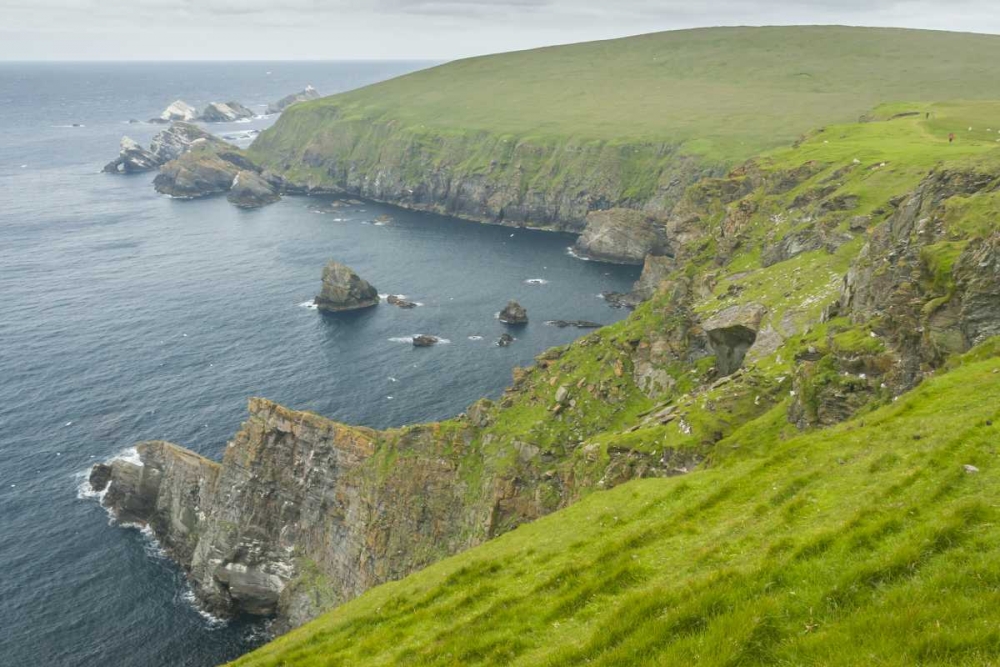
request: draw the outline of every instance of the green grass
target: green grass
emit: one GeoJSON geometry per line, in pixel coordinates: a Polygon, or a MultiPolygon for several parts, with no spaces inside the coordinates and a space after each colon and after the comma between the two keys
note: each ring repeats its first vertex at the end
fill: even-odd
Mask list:
{"type": "MultiPolygon", "coordinates": [[[[1000,37],[910,30],[833,27],[775,27],[771,28],[716,28],[671,32],[465,59],[296,107],[281,119],[279,128],[321,111],[331,118],[389,121],[416,131],[430,130],[429,136],[483,132],[503,140],[559,138],[586,140],[669,143],[714,162],[737,162],[772,147],[789,144],[800,135],[822,125],[855,120],[879,104],[902,100],[1000,99],[1000,83],[994,75],[993,63],[1000,59],[1000,37]]],[[[989,108],[968,123],[985,135],[985,128],[1000,129],[1000,121],[989,108]]],[[[941,131],[956,129],[942,120],[941,131]]]]}
{"type": "Polygon", "coordinates": [[[840,426],[782,441],[772,438],[784,418],[781,404],[720,443],[719,450],[731,452],[712,467],[675,479],[638,481],[585,498],[577,504],[397,582],[384,585],[233,663],[242,667],[365,665],[916,665],[995,665],[1000,651],[1000,468],[996,463],[1000,418],[1000,366],[995,341],[891,405],[840,426]],[[966,473],[964,464],[977,465],[980,473],[966,473]]]}

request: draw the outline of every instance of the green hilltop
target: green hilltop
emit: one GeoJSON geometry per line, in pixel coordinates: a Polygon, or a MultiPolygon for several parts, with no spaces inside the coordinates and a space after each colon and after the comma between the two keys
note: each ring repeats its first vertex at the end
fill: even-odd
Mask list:
{"type": "Polygon", "coordinates": [[[715,28],[678,31],[486,56],[457,61],[295,107],[297,112],[335,110],[346,117],[388,120],[407,126],[437,129],[445,133],[478,131],[529,138],[571,137],[585,140],[668,141],[714,160],[732,162],[744,160],[766,149],[789,144],[803,133],[825,124],[851,122],[883,102],[904,100],[999,99],[1000,81],[993,70],[1000,57],[1000,37],[916,30],[836,27],[777,27],[769,28],[715,28]]]}

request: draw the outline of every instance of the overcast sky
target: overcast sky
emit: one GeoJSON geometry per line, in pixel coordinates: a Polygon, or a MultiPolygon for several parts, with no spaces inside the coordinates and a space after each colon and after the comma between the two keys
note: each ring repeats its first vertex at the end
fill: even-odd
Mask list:
{"type": "Polygon", "coordinates": [[[910,27],[1000,33],[998,0],[51,0],[0,0],[0,60],[70,59],[143,60],[180,59],[441,59],[680,28],[721,25],[836,24],[910,27]]]}

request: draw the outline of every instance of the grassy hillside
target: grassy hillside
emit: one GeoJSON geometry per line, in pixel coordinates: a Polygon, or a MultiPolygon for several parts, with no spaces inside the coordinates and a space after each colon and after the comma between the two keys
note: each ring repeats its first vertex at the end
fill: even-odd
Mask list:
{"type": "Polygon", "coordinates": [[[1000,91],[993,64],[1000,58],[1000,37],[912,30],[831,27],[778,27],[770,28],[717,28],[679,31],[480,57],[458,61],[303,105],[300,110],[335,109],[346,118],[391,119],[406,126],[433,128],[445,133],[480,131],[523,138],[570,137],[597,140],[671,142],[715,161],[740,161],[771,147],[789,144],[803,133],[824,124],[850,122],[881,103],[900,100],[998,99],[1000,91]]]}
{"type": "Polygon", "coordinates": [[[835,428],[778,442],[771,438],[771,412],[718,443],[721,456],[713,467],[678,479],[637,481],[598,495],[403,580],[385,585],[234,663],[240,667],[366,665],[773,665],[777,664],[992,665],[1000,651],[997,611],[1000,606],[1000,469],[996,464],[1000,408],[1000,360],[995,342],[886,408],[835,428]]]}
{"type": "Polygon", "coordinates": [[[482,57],[454,62],[347,93],[293,106],[254,142],[249,154],[297,188],[341,191],[403,206],[498,224],[526,225],[580,232],[590,211],[617,207],[639,209],[665,218],[688,186],[706,176],[720,176],[729,168],[766,150],[789,145],[804,133],[828,124],[853,122],[876,106],[889,102],[1000,99],[1000,81],[991,72],[1000,55],[1000,37],[924,31],[831,27],[787,27],[783,28],[727,28],[680,31],[482,57]]]}

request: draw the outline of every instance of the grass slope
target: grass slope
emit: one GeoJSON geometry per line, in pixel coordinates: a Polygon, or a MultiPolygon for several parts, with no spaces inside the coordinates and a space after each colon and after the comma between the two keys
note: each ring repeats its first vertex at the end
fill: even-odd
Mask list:
{"type": "Polygon", "coordinates": [[[344,119],[376,119],[448,134],[479,131],[539,140],[570,137],[579,139],[669,143],[714,162],[736,162],[773,147],[790,143],[801,134],[823,124],[852,121],[879,104],[893,100],[1000,99],[1000,81],[992,71],[1000,56],[1000,37],[928,31],[837,27],[775,27],[771,28],[716,28],[669,32],[466,59],[295,107],[298,113],[333,109],[344,119]]]}
{"type": "Polygon", "coordinates": [[[588,497],[573,506],[400,581],[382,586],[232,664],[242,667],[365,665],[803,665],[993,665],[1000,650],[1000,512],[1000,468],[996,463],[1000,412],[1000,346],[995,339],[893,404],[834,428],[775,443],[769,423],[785,418],[780,406],[721,442],[718,450],[731,452],[712,467],[675,479],[638,481],[588,497]]]}

